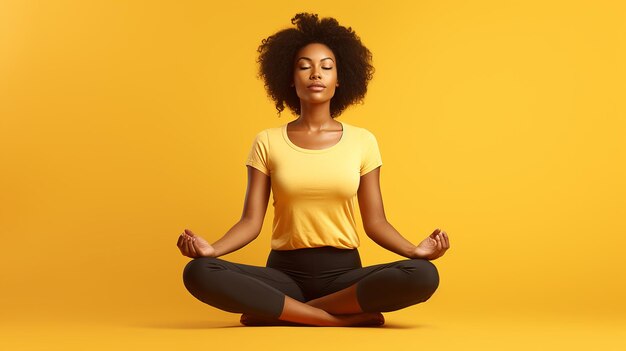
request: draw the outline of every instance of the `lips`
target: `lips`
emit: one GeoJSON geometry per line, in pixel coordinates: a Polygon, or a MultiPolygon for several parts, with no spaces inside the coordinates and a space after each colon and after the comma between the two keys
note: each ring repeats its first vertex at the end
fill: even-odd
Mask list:
{"type": "Polygon", "coordinates": [[[314,83],[308,86],[308,88],[325,88],[325,84],[324,86],[323,84],[318,82],[319,83],[314,83]]]}

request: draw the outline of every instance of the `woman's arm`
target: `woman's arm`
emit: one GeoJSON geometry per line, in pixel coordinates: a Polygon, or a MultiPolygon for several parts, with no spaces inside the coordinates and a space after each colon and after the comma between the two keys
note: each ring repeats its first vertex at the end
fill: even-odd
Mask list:
{"type": "Polygon", "coordinates": [[[409,258],[417,258],[434,259],[442,256],[449,247],[449,241],[446,233],[437,229],[417,246],[413,244],[403,237],[386,219],[380,188],[380,167],[371,171],[361,177],[358,192],[358,199],[365,232],[374,242],[387,249],[402,256],[409,258]]]}
{"type": "Polygon", "coordinates": [[[243,212],[238,222],[231,228],[217,241],[211,245],[203,238],[193,233],[191,230],[187,229],[179,236],[176,244],[183,255],[191,258],[204,257],[218,257],[236,251],[245,246],[257,237],[261,231],[270,194],[271,185],[269,177],[254,167],[248,166],[248,185],[246,191],[246,198],[243,205],[243,212]]]}
{"type": "Polygon", "coordinates": [[[381,246],[404,257],[413,258],[412,256],[417,247],[404,238],[386,219],[380,188],[380,166],[360,177],[360,184],[358,190],[358,198],[361,215],[365,232],[372,240],[381,246]]]}
{"type": "Polygon", "coordinates": [[[247,165],[248,181],[242,216],[238,222],[224,234],[224,236],[212,244],[215,250],[213,257],[221,256],[237,250],[243,247],[258,237],[262,227],[268,204],[271,188],[270,177],[253,167],[247,165]]]}

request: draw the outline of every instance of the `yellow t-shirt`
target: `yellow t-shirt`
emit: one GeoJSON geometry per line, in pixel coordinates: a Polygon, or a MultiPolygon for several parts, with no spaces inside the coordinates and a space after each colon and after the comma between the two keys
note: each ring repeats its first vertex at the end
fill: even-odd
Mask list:
{"type": "Polygon", "coordinates": [[[350,249],[359,247],[360,243],[356,228],[355,211],[358,205],[357,194],[361,176],[382,165],[381,157],[375,136],[367,129],[340,122],[343,127],[342,136],[338,143],[328,148],[319,150],[301,148],[290,141],[287,132],[287,124],[263,130],[256,135],[247,159],[246,164],[259,170],[270,177],[273,196],[274,215],[272,233],[271,248],[277,250],[287,250],[325,246],[350,249]]]}

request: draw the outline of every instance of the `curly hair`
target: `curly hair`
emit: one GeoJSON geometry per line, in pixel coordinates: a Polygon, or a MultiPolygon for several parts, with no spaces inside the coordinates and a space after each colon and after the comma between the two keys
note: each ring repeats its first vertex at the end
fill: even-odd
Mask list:
{"type": "Polygon", "coordinates": [[[362,44],[358,35],[349,27],[341,26],[335,18],[329,18],[318,19],[318,14],[298,13],[290,21],[297,27],[282,30],[262,40],[257,50],[259,67],[258,77],[263,79],[268,96],[274,101],[279,117],[286,105],[295,116],[300,114],[300,100],[296,92],[292,87],[294,60],[298,50],[311,43],[320,43],[329,47],[337,60],[337,77],[342,86],[337,87],[330,103],[330,111],[332,119],[338,116],[349,106],[356,103],[362,103],[367,91],[368,82],[372,79],[374,71],[372,64],[372,53],[362,44]]]}

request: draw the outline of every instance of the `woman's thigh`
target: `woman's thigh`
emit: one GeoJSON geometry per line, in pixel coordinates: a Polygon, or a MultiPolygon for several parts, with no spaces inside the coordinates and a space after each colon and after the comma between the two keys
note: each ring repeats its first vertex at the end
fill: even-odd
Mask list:
{"type": "MultiPolygon", "coordinates": [[[[273,268],[246,264],[228,261],[221,258],[201,257],[190,261],[185,268],[184,273],[184,277],[186,281],[194,280],[199,281],[206,281],[216,285],[236,287],[237,285],[249,287],[249,284],[243,284],[250,279],[260,282],[275,289],[288,296],[300,301],[305,300],[298,284],[290,277],[286,274],[273,268]]],[[[250,294],[254,294],[254,291],[249,291],[250,294]]]]}
{"type": "Polygon", "coordinates": [[[366,277],[383,270],[401,266],[401,264],[408,260],[400,260],[392,262],[372,265],[362,267],[354,268],[343,273],[327,284],[325,294],[329,294],[333,292],[341,290],[355,284],[366,277]]]}
{"type": "Polygon", "coordinates": [[[424,259],[405,259],[387,263],[379,264],[353,269],[340,275],[325,287],[325,294],[329,294],[343,289],[357,283],[357,295],[364,310],[389,311],[427,300],[432,295],[439,285],[439,277],[437,269],[433,263],[424,259]]]}

